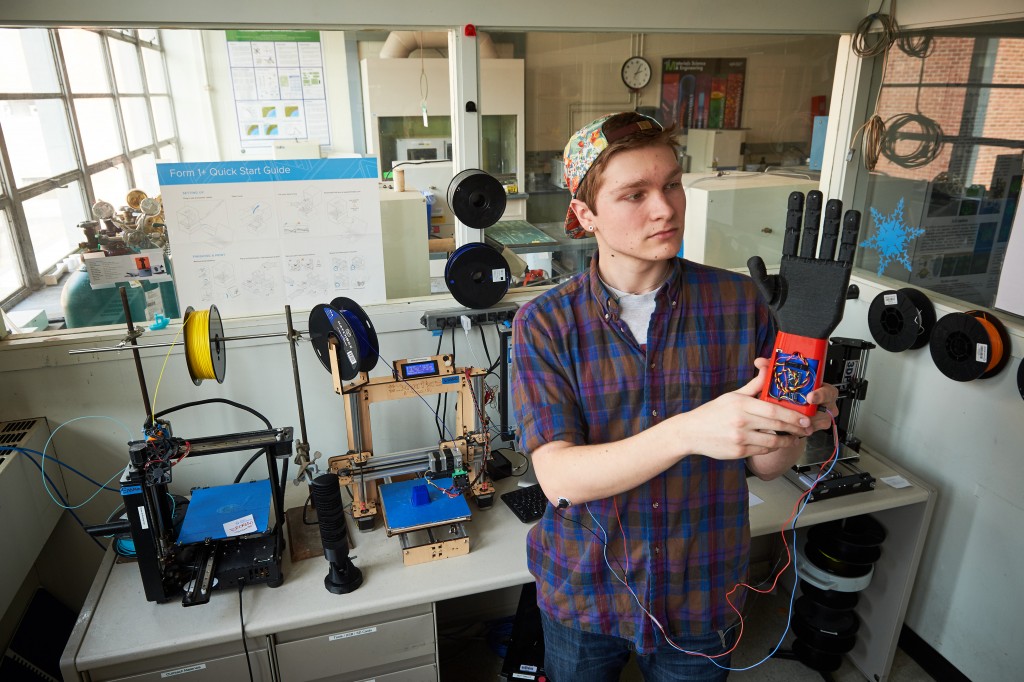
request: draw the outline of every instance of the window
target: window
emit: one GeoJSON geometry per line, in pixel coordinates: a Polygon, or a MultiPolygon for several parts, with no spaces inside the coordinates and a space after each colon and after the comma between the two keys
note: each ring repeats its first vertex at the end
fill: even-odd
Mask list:
{"type": "Polygon", "coordinates": [[[44,276],[58,278],[68,256],[86,239],[78,224],[91,218],[90,205],[99,198],[120,206],[128,189],[147,182],[155,193],[155,162],[159,157],[179,157],[171,97],[168,92],[163,50],[153,30],[141,37],[133,30],[35,29],[0,29],[0,51],[8,64],[0,74],[0,217],[0,299],[6,310],[43,285],[44,276]]]}
{"type": "Polygon", "coordinates": [[[861,171],[857,187],[866,208],[862,231],[865,247],[859,248],[856,264],[875,275],[882,275],[980,306],[992,307],[1021,191],[1024,120],[1019,116],[1024,104],[1024,25],[1003,24],[990,27],[918,36],[915,43],[902,42],[890,49],[884,72],[880,63],[873,78],[881,81],[876,108],[887,129],[874,172],[861,171]]]}
{"type": "MultiPolygon", "coordinates": [[[[86,237],[77,224],[90,219],[90,205],[101,199],[120,207],[128,188],[157,194],[156,164],[163,161],[216,162],[268,159],[277,154],[270,138],[253,139],[292,121],[254,123],[271,91],[316,93],[317,129],[310,129],[324,157],[363,155],[378,157],[384,179],[395,163],[406,163],[407,188],[430,191],[443,203],[451,177],[454,140],[450,96],[447,31],[291,31],[290,45],[281,32],[167,29],[156,31],[61,29],[21,29],[0,32],[0,47],[12,51],[27,69],[0,73],[0,117],[9,166],[2,175],[9,191],[0,202],[19,267],[16,287],[4,294],[5,305],[18,300],[86,237]],[[322,50],[325,78],[294,68],[318,49],[322,50]]],[[[736,177],[755,177],[748,167],[781,169],[808,183],[813,104],[831,92],[838,38],[833,36],[578,33],[536,32],[492,32],[480,42],[480,166],[497,177],[509,192],[504,222],[484,234],[511,244],[529,272],[516,275],[512,286],[554,284],[586,268],[595,240],[567,240],[561,228],[570,198],[561,181],[561,150],[572,131],[602,113],[635,108],[661,119],[666,59],[746,60],[746,86],[731,119],[744,139],[731,156],[716,153],[714,162],[736,177]],[[639,52],[652,63],[655,78],[638,93],[625,88],[619,75],[623,60],[639,52]]],[[[397,296],[447,292],[442,273],[449,248],[430,249],[427,282],[413,282],[397,296]]],[[[778,218],[755,224],[730,209],[744,202],[738,196],[717,205],[728,207],[719,224],[733,242],[736,226],[761,236],[763,224],[783,225],[785,203],[777,202],[778,218]]],[[[452,239],[451,212],[433,209],[427,228],[431,239],[452,239]]],[[[74,314],[74,326],[114,323],[100,316],[74,314]]],[[[681,162],[686,164],[695,144],[683,134],[681,162]]],[[[693,178],[711,170],[692,162],[693,178]]],[[[180,306],[206,307],[204,301],[181,301],[180,306]]]]}

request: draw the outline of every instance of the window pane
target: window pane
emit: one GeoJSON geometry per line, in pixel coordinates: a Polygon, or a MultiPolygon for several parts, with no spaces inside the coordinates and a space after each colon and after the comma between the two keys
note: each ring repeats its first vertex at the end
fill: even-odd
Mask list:
{"type": "Polygon", "coordinates": [[[145,99],[140,97],[122,97],[120,100],[129,150],[134,150],[147,145],[152,144],[153,140],[147,107],[145,99]]]}
{"type": "Polygon", "coordinates": [[[95,199],[108,202],[117,208],[123,207],[126,203],[126,197],[129,189],[126,174],[123,166],[117,165],[90,176],[95,199]]]}
{"type": "Polygon", "coordinates": [[[157,96],[151,98],[151,107],[155,123],[158,140],[168,139],[174,136],[174,130],[170,100],[168,97],[157,96]]]}
{"type": "Polygon", "coordinates": [[[64,104],[59,100],[9,100],[0,102],[0,121],[11,159],[13,173],[18,186],[22,187],[72,169],[76,166],[64,104]]]}
{"type": "Polygon", "coordinates": [[[101,36],[91,31],[76,29],[60,29],[59,34],[66,68],[68,73],[70,88],[73,93],[111,93],[106,62],[102,49],[101,36]]]}
{"type": "Polygon", "coordinates": [[[159,155],[159,160],[163,162],[178,162],[179,160],[177,150],[174,145],[164,145],[158,149],[159,155]]]}
{"type": "Polygon", "coordinates": [[[14,293],[23,286],[21,275],[13,245],[10,226],[6,211],[0,211],[0,299],[4,299],[14,293]]]}
{"type": "Polygon", "coordinates": [[[52,266],[76,249],[82,237],[76,226],[88,217],[79,182],[72,182],[65,187],[59,188],[33,198],[23,203],[27,224],[40,275],[50,270],[52,266]]]}
{"type": "Polygon", "coordinates": [[[110,49],[117,90],[121,93],[138,94],[143,93],[143,81],[138,57],[135,45],[115,38],[108,38],[108,44],[110,49]]]}
{"type": "Polygon", "coordinates": [[[159,193],[159,184],[156,171],[155,158],[153,154],[146,154],[132,159],[132,165],[136,187],[142,189],[149,195],[154,196],[159,193]]]}
{"type": "Polygon", "coordinates": [[[114,107],[113,100],[108,98],[96,99],[80,99],[75,99],[75,107],[87,163],[91,164],[123,153],[114,107]]]}
{"type": "Polygon", "coordinates": [[[157,43],[159,42],[159,33],[157,29],[138,29],[137,34],[140,40],[148,42],[157,43]]]}
{"type": "Polygon", "coordinates": [[[46,29],[0,29],[0,52],[4,57],[3,68],[0,68],[0,92],[13,93],[55,93],[60,91],[48,35],[46,29]]]}
{"type": "Polygon", "coordinates": [[[987,34],[935,36],[925,58],[913,57],[896,48],[890,49],[876,110],[887,126],[875,173],[860,172],[858,191],[865,204],[862,247],[857,250],[856,266],[983,307],[992,307],[1021,191],[1022,174],[1020,149],[1024,144],[1024,123],[1019,116],[1024,95],[1024,79],[1019,56],[1024,47],[1024,39],[987,34]]]}
{"type": "Polygon", "coordinates": [[[167,93],[167,86],[164,71],[162,53],[151,48],[143,47],[142,52],[148,91],[153,94],[160,93],[167,93]]]}

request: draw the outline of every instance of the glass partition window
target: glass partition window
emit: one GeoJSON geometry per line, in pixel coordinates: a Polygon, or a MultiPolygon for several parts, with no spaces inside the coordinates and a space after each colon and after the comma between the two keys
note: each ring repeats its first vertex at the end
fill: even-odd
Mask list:
{"type": "Polygon", "coordinates": [[[878,163],[872,173],[862,172],[857,191],[872,218],[862,228],[865,244],[859,249],[856,264],[876,275],[883,275],[980,306],[992,307],[1021,191],[1024,120],[1020,115],[1024,101],[1024,40],[1018,26],[1007,25],[1002,35],[998,26],[976,34],[936,34],[923,39],[918,51],[908,51],[896,45],[890,50],[883,74],[878,65],[874,81],[881,79],[876,112],[887,123],[878,163]]]}
{"type": "Polygon", "coordinates": [[[0,168],[0,187],[4,188],[0,234],[3,275],[0,281],[0,302],[8,310],[50,280],[68,277],[66,256],[78,250],[86,236],[77,225],[91,218],[91,204],[99,198],[122,207],[127,190],[143,179],[155,194],[155,156],[178,157],[173,108],[168,92],[163,50],[157,41],[140,43],[133,30],[35,29],[0,29],[0,46],[6,65],[0,72],[0,158],[10,162],[0,168]],[[149,92],[161,93],[152,116],[149,92]]]}
{"type": "MultiPolygon", "coordinates": [[[[310,153],[308,141],[320,140],[319,153],[325,157],[375,156],[384,181],[396,163],[404,163],[409,190],[434,189],[429,215],[407,219],[408,234],[428,233],[414,258],[429,260],[430,281],[408,291],[448,293],[442,276],[447,255],[454,249],[453,222],[445,197],[455,146],[451,113],[448,35],[446,31],[306,31],[290,42],[274,31],[22,29],[0,32],[0,47],[15,43],[30,74],[0,74],[0,122],[12,164],[5,174],[12,192],[9,230],[41,253],[21,255],[27,273],[40,271],[82,240],[75,225],[90,217],[90,204],[100,198],[120,207],[125,197],[105,195],[136,187],[155,195],[156,163],[167,161],[250,161],[310,153]],[[31,141],[33,153],[12,151],[13,139],[31,141]],[[75,238],[58,238],[60,220],[75,238]],[[47,234],[49,250],[28,234],[47,234]],[[272,111],[297,120],[271,121],[272,111]],[[281,133],[296,130],[295,140],[281,133]]],[[[508,195],[506,213],[485,235],[510,246],[527,268],[514,276],[513,286],[555,284],[587,267],[595,240],[567,240],[562,227],[570,197],[561,177],[561,152],[571,133],[600,114],[636,109],[676,126],[680,134],[680,163],[696,158],[696,129],[725,128],[736,145],[709,153],[718,168],[736,178],[760,175],[747,168],[783,170],[807,184],[817,177],[809,165],[814,113],[827,112],[839,38],[832,36],[694,35],[494,31],[479,45],[480,167],[500,179],[508,195]],[[706,63],[706,121],[682,114],[681,64],[706,63]],[[653,78],[636,91],[622,82],[621,64],[638,53],[652,64],[653,78]],[[715,70],[730,61],[743,64],[742,78],[715,70]]],[[[719,222],[724,233],[737,229],[781,239],[785,204],[780,201],[778,220],[733,211],[719,222]]],[[[382,212],[402,210],[390,191],[381,198],[382,212]]],[[[703,220],[687,216],[689,232],[705,229],[703,220]]],[[[692,162],[693,177],[709,175],[711,169],[692,162]]],[[[739,205],[750,202],[741,192],[729,200],[739,205]]],[[[385,250],[393,251],[400,240],[385,240],[385,250]]]]}

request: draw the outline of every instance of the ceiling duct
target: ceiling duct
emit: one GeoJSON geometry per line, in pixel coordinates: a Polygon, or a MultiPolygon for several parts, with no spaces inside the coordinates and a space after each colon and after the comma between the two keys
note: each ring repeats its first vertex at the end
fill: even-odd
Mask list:
{"type": "MultiPolygon", "coordinates": [[[[392,31],[388,36],[380,53],[380,58],[408,58],[416,49],[439,48],[448,49],[448,33],[444,31],[392,31]]],[[[484,31],[477,34],[479,58],[498,58],[497,50],[489,34],[484,31]]]]}

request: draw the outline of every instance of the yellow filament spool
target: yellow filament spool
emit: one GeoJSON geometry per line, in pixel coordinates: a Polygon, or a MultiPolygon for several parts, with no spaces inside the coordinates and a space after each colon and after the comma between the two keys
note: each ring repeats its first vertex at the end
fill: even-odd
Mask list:
{"type": "Polygon", "coordinates": [[[186,361],[193,383],[198,386],[206,379],[214,379],[219,383],[223,382],[226,363],[226,349],[222,322],[216,306],[211,305],[209,310],[194,310],[190,305],[186,310],[184,320],[185,349],[186,361]]]}

